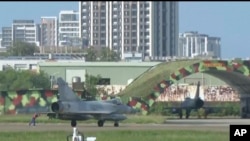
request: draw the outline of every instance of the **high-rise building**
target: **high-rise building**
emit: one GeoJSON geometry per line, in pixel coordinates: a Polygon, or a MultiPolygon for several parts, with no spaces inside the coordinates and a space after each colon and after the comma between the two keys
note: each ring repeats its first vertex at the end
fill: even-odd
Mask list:
{"type": "Polygon", "coordinates": [[[4,47],[10,47],[12,44],[12,27],[2,27],[2,39],[1,46],[4,47]]]}
{"type": "Polygon", "coordinates": [[[39,32],[38,34],[38,25],[33,22],[35,21],[31,20],[13,20],[12,27],[12,40],[13,42],[18,41],[26,42],[31,43],[35,43],[38,47],[40,43],[38,39],[39,32]]]}
{"type": "Polygon", "coordinates": [[[2,47],[2,33],[0,33],[0,47],[2,47]]]}
{"type": "Polygon", "coordinates": [[[114,1],[110,2],[100,1],[92,2],[84,1],[79,2],[80,22],[80,35],[84,41],[87,41],[86,45],[95,47],[99,48],[104,47],[108,47],[113,50],[121,53],[121,58],[124,59],[124,54],[131,53],[141,53],[145,57],[147,56],[152,58],[157,59],[163,58],[167,56],[177,56],[178,38],[178,2],[166,2],[164,1],[160,2],[146,1],[142,2],[130,1],[114,1]]]}
{"type": "Polygon", "coordinates": [[[72,41],[80,38],[79,21],[79,12],[71,10],[67,11],[60,11],[59,16],[59,38],[58,36],[59,42],[59,46],[63,46],[68,45],[72,46],[72,41]]]}
{"type": "Polygon", "coordinates": [[[41,24],[40,28],[41,26],[40,39],[40,46],[45,47],[57,47],[58,43],[58,30],[57,17],[41,17],[41,24]]]}
{"type": "Polygon", "coordinates": [[[220,58],[221,56],[221,51],[220,38],[218,37],[209,37],[208,35],[204,34],[200,34],[197,32],[191,31],[193,32],[186,32],[182,34],[179,35],[179,43],[178,52],[178,56],[183,57],[187,57],[204,56],[208,56],[216,58],[220,58]]]}

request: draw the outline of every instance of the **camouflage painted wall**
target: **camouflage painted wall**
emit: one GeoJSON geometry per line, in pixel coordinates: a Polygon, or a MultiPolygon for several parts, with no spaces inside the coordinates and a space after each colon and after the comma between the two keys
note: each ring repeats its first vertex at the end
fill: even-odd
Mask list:
{"type": "MultiPolygon", "coordinates": [[[[50,104],[58,100],[57,98],[58,92],[57,90],[22,90],[18,91],[1,91],[0,96],[0,113],[10,114],[25,113],[42,112],[46,112],[50,110],[50,104]]],[[[77,95],[81,96],[81,92],[76,92],[77,95]]]]}
{"type": "MultiPolygon", "coordinates": [[[[3,114],[13,114],[41,112],[46,112],[50,111],[50,107],[51,103],[56,102],[58,99],[58,91],[56,90],[20,90],[18,91],[1,91],[0,94],[0,115],[3,114]]],[[[81,99],[83,92],[84,91],[75,91],[75,94],[79,96],[81,99]]],[[[106,96],[104,96],[96,99],[101,100],[106,100],[111,98],[107,96],[106,96]]]]}

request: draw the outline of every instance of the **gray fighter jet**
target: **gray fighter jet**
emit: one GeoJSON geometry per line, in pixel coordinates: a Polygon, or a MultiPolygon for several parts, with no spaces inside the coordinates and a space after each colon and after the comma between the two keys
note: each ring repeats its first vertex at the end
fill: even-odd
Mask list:
{"type": "Polygon", "coordinates": [[[63,79],[59,77],[57,80],[58,86],[59,96],[59,100],[56,102],[52,103],[51,108],[52,112],[51,113],[47,113],[47,116],[51,118],[52,117],[57,118],[63,120],[71,120],[71,126],[74,127],[77,125],[77,120],[87,120],[93,118],[98,120],[97,124],[98,124],[99,128],[103,126],[105,121],[114,121],[114,126],[117,127],[119,126],[119,121],[125,120],[127,117],[123,114],[135,113],[136,111],[131,107],[122,103],[119,99],[115,98],[110,100],[102,101],[85,101],[79,98],[72,90],[63,79]]]}
{"type": "Polygon", "coordinates": [[[186,118],[189,118],[190,113],[192,109],[196,110],[203,107],[204,103],[204,102],[199,96],[199,94],[200,82],[198,81],[196,93],[194,98],[193,99],[189,97],[186,97],[184,101],[180,104],[180,107],[167,107],[164,109],[172,109],[173,114],[174,113],[178,113],[180,118],[182,118],[182,110],[184,109],[186,112],[186,118]]]}

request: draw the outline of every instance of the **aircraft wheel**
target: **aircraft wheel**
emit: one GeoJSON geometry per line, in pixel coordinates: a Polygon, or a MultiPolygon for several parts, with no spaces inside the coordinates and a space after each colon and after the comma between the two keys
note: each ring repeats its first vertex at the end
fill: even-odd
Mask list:
{"type": "Polygon", "coordinates": [[[179,118],[182,119],[182,110],[180,110],[179,113],[179,118]]]}
{"type": "Polygon", "coordinates": [[[76,120],[71,120],[71,125],[72,127],[76,127],[77,123],[76,120]]]}
{"type": "Polygon", "coordinates": [[[119,127],[119,123],[117,122],[115,122],[114,125],[114,127],[119,127]]]}
{"type": "Polygon", "coordinates": [[[186,112],[186,119],[189,119],[190,114],[191,110],[187,109],[186,112]]]}
{"type": "Polygon", "coordinates": [[[99,120],[98,122],[98,126],[101,127],[103,127],[104,123],[104,121],[103,120],[99,120]]]}

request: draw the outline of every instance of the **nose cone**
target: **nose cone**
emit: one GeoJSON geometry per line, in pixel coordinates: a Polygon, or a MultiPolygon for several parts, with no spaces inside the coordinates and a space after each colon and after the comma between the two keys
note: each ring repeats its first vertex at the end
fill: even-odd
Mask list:
{"type": "Polygon", "coordinates": [[[140,111],[127,105],[119,105],[119,108],[117,110],[118,113],[129,114],[134,114],[140,111]]]}

